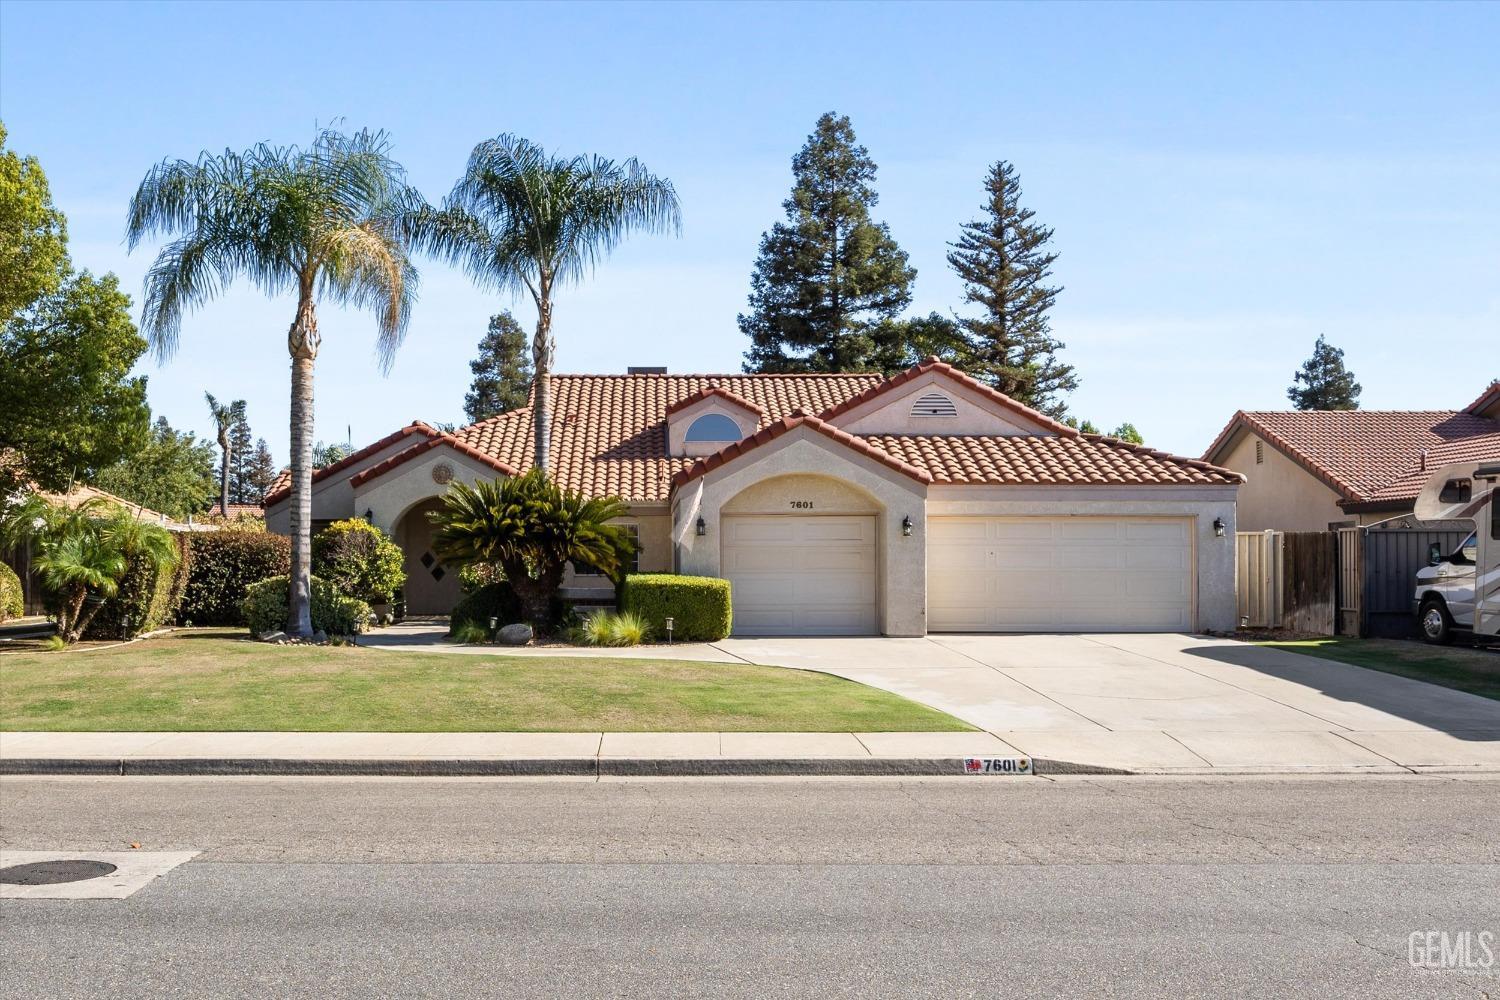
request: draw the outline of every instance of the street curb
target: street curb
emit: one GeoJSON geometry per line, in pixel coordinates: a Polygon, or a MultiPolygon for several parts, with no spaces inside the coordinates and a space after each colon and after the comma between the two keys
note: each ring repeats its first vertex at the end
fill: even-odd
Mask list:
{"type": "MultiPolygon", "coordinates": [[[[0,775],[233,776],[393,776],[426,777],[541,776],[599,777],[778,776],[965,776],[964,758],[708,758],[704,759],[612,758],[513,759],[483,758],[447,759],[130,758],[0,758],[0,775]]],[[[1035,775],[1129,775],[1131,771],[1042,758],[1031,758],[1035,775]]]]}

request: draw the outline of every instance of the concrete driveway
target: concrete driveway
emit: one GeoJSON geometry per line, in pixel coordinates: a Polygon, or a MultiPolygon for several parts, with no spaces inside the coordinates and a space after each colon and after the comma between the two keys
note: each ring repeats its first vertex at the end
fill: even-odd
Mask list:
{"type": "Polygon", "coordinates": [[[1073,635],[938,636],[921,639],[728,639],[713,646],[746,662],[815,669],[879,687],[946,711],[992,733],[1023,754],[1137,770],[1285,770],[1289,768],[1383,770],[1500,769],[1500,702],[1367,669],[1232,641],[1187,635],[1073,635]]]}

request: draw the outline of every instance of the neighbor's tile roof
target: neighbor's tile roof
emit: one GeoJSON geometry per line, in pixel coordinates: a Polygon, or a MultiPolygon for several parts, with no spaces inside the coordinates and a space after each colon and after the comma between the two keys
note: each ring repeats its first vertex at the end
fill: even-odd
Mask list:
{"type": "Polygon", "coordinates": [[[1203,456],[1213,462],[1241,428],[1258,435],[1297,461],[1341,495],[1345,504],[1369,502],[1380,496],[1383,503],[1415,498],[1421,486],[1395,485],[1415,478],[1426,450],[1429,468],[1434,467],[1434,458],[1441,450],[1464,454],[1476,448],[1483,452],[1500,433],[1500,423],[1464,411],[1239,411],[1203,456]]]}
{"type": "Polygon", "coordinates": [[[1219,485],[1243,483],[1243,476],[1201,461],[1177,457],[1101,435],[1083,434],[1076,436],[867,436],[864,441],[910,465],[929,470],[936,484],[1043,485],[1219,485]]]}
{"type": "MultiPolygon", "coordinates": [[[[1365,497],[1363,503],[1374,505],[1414,502],[1432,473],[1446,465],[1500,459],[1500,421],[1488,421],[1495,427],[1492,432],[1452,442],[1430,449],[1424,462],[1420,459],[1403,473],[1365,497]]],[[[1345,503],[1346,508],[1358,509],[1358,503],[1345,503]]]]}
{"type": "MultiPolygon", "coordinates": [[[[356,464],[371,455],[398,442],[403,438],[414,433],[423,435],[429,439],[439,436],[441,432],[419,420],[414,420],[408,425],[367,446],[352,453],[339,461],[317,469],[312,474],[312,481],[317,482],[334,475],[356,464]]],[[[269,506],[280,501],[291,494],[291,469],[283,469],[262,501],[262,506],[269,506]]]]}

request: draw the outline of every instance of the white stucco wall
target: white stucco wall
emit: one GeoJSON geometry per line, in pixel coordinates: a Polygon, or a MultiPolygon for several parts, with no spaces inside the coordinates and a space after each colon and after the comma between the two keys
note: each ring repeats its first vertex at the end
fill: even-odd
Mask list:
{"type": "Polygon", "coordinates": [[[1235,486],[1182,488],[1158,487],[1068,487],[1058,488],[933,486],[928,494],[927,517],[966,515],[971,516],[1183,516],[1192,517],[1196,566],[1196,627],[1201,630],[1231,631],[1236,627],[1235,572],[1236,490],[1235,486]],[[1225,525],[1223,538],[1216,535],[1212,524],[1219,517],[1225,525]]]}
{"type": "Polygon", "coordinates": [[[1247,476],[1247,481],[1240,489],[1238,499],[1240,531],[1326,531],[1331,523],[1357,521],[1356,517],[1342,510],[1337,504],[1339,493],[1268,442],[1261,441],[1263,462],[1257,465],[1255,453],[1258,436],[1242,429],[1218,464],[1247,476]]]}
{"type": "Polygon", "coordinates": [[[453,482],[461,481],[471,485],[478,481],[498,478],[501,474],[494,468],[448,446],[437,446],[375,479],[363,483],[351,493],[352,507],[362,515],[368,509],[372,514],[372,523],[389,533],[407,510],[426,499],[443,495],[448,487],[433,480],[432,471],[438,464],[445,463],[453,469],[453,482]]]}
{"type": "Polygon", "coordinates": [[[679,572],[697,575],[720,576],[722,515],[752,510],[793,514],[792,499],[803,499],[796,489],[812,485],[807,477],[831,478],[842,482],[819,485],[826,503],[848,503],[854,486],[860,510],[823,509],[824,513],[876,513],[878,605],[882,635],[919,636],[926,633],[926,565],[923,541],[925,534],[925,485],[841,446],[805,425],[686,485],[674,495],[673,530],[679,572]],[[902,517],[910,517],[915,528],[911,537],[902,536],[902,517]],[[696,520],[701,516],[707,525],[705,537],[695,535],[696,520]],[[736,500],[747,490],[753,491],[745,498],[736,500]]]}

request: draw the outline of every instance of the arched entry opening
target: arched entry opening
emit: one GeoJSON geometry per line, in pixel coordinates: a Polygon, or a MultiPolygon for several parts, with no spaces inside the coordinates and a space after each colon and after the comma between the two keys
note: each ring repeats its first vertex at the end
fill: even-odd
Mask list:
{"type": "Polygon", "coordinates": [[[393,536],[405,554],[405,569],[407,578],[404,590],[407,616],[448,615],[462,596],[457,568],[443,563],[432,550],[432,528],[427,517],[428,513],[442,508],[442,499],[434,496],[411,507],[397,521],[393,536]]]}

